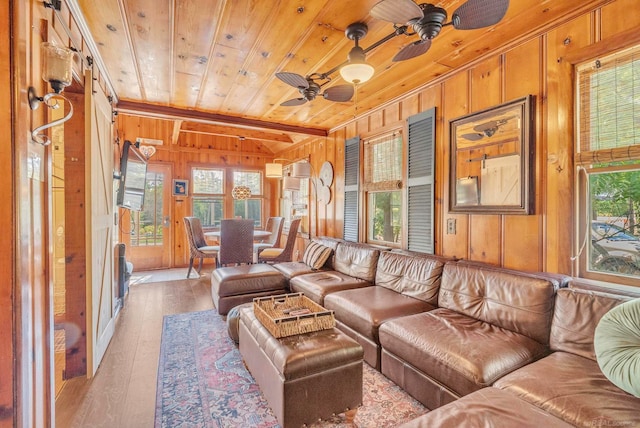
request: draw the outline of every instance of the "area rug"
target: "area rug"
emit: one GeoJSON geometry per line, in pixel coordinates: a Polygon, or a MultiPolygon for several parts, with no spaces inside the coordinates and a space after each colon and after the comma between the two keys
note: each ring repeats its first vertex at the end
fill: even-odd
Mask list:
{"type": "MultiPolygon", "coordinates": [[[[213,310],[165,316],[163,327],[156,396],[155,427],[204,427],[258,427],[263,428],[279,426],[258,386],[243,364],[238,348],[228,336],[226,322],[213,310]]],[[[355,424],[359,427],[394,427],[427,412],[426,408],[409,396],[396,385],[371,367],[364,363],[363,384],[363,404],[356,413],[355,424]]],[[[347,427],[343,415],[337,415],[329,420],[313,423],[313,428],[338,427],[347,427]]]]}

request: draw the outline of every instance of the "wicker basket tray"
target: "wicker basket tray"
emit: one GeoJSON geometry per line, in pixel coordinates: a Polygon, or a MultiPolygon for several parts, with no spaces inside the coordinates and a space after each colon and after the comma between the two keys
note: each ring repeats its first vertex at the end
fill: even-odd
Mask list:
{"type": "Polygon", "coordinates": [[[333,311],[327,310],[309,299],[301,293],[294,293],[257,298],[253,298],[253,306],[256,317],[274,337],[278,338],[327,329],[335,328],[335,319],[333,311]]]}

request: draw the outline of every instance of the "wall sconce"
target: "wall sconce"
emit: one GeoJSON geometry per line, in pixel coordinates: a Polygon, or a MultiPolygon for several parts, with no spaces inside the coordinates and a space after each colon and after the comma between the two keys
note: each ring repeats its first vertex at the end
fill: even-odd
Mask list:
{"type": "Polygon", "coordinates": [[[53,92],[46,94],[41,97],[38,96],[35,88],[30,86],[28,89],[28,99],[31,110],[36,110],[42,102],[49,108],[56,109],[60,107],[59,100],[64,100],[68,102],[70,107],[69,112],[65,117],[40,126],[36,128],[32,131],[32,140],[37,143],[46,146],[50,144],[51,140],[47,135],[42,133],[42,131],[65,122],[71,118],[73,114],[73,106],[70,101],[61,94],[65,87],[71,84],[72,80],[72,63],[75,52],[69,48],[61,47],[49,42],[43,42],[41,46],[42,78],[51,85],[53,92]]]}
{"type": "Polygon", "coordinates": [[[232,190],[232,197],[237,200],[246,200],[250,198],[251,196],[251,191],[249,187],[240,185],[241,186],[235,186],[232,190]]]}

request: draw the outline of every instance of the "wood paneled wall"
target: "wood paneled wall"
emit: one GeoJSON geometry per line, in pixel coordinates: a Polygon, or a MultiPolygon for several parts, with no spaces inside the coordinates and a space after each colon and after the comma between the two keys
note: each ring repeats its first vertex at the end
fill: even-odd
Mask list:
{"type": "MultiPolygon", "coordinates": [[[[0,323],[3,327],[0,332],[0,398],[0,427],[7,428],[12,426],[14,412],[13,395],[15,383],[14,368],[15,345],[13,339],[15,327],[13,306],[14,302],[15,266],[15,249],[16,245],[15,224],[15,179],[13,174],[5,173],[0,176],[0,184],[6,191],[3,203],[0,206],[0,216],[3,220],[4,233],[0,234],[0,247],[2,251],[0,258],[0,269],[3,273],[3,279],[0,284],[0,323]]],[[[8,1],[0,4],[0,42],[5,48],[11,46],[10,22],[12,17],[8,1]]],[[[2,132],[0,136],[0,165],[8,167],[13,164],[13,141],[9,132],[2,132]]],[[[4,88],[11,88],[10,59],[8,55],[0,55],[0,85],[4,88]]],[[[11,97],[0,96],[0,123],[6,124],[11,123],[12,115],[11,97]]]]}
{"type": "MultiPolygon", "coordinates": [[[[235,136],[223,136],[186,132],[179,132],[180,121],[119,114],[116,119],[117,133],[121,146],[126,139],[135,142],[138,137],[162,140],[164,145],[156,146],[156,152],[148,162],[170,164],[173,172],[169,179],[175,178],[190,179],[191,169],[196,166],[252,169],[263,170],[264,164],[273,160],[273,154],[265,144],[254,141],[242,140],[235,136]]],[[[173,237],[173,266],[187,266],[189,258],[187,242],[182,218],[192,214],[191,205],[192,200],[190,192],[188,197],[174,197],[170,200],[173,237]]],[[[277,204],[271,196],[273,180],[265,179],[265,195],[264,212],[265,219],[277,210],[277,204]]]]}
{"type": "Polygon", "coordinates": [[[567,22],[558,22],[544,33],[531,36],[505,51],[487,56],[481,56],[469,67],[443,76],[435,82],[374,111],[368,112],[331,133],[329,137],[306,141],[280,153],[278,157],[291,158],[309,156],[316,170],[325,159],[332,161],[337,176],[332,188],[333,198],[330,204],[319,207],[317,234],[342,237],[343,211],[344,140],[374,133],[419,112],[436,106],[436,159],[435,230],[436,254],[479,261],[517,269],[572,273],[573,205],[574,197],[573,64],[612,49],[639,42],[632,29],[640,26],[640,10],[634,0],[617,0],[567,22]],[[528,95],[535,95],[535,212],[531,215],[506,215],[454,214],[449,211],[449,177],[450,147],[449,122],[458,117],[528,95]],[[446,234],[445,224],[448,219],[455,219],[457,234],[446,234]]]}

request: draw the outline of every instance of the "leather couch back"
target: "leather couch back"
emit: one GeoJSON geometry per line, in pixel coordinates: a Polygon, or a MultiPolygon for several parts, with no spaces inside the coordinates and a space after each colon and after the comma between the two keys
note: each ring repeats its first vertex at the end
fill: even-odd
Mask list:
{"type": "Polygon", "coordinates": [[[407,296],[415,298],[436,306],[444,263],[443,259],[436,256],[432,257],[426,256],[415,256],[391,252],[381,252],[378,261],[375,279],[375,284],[390,289],[407,296]]]}
{"type": "Polygon", "coordinates": [[[312,240],[315,242],[330,248],[333,250],[331,256],[328,258],[323,267],[324,269],[333,270],[334,268],[335,251],[339,243],[346,242],[339,238],[337,238],[322,236],[312,238],[312,240]]]}
{"type": "Polygon", "coordinates": [[[335,270],[346,275],[374,283],[377,263],[381,251],[371,246],[361,244],[342,242],[337,245],[335,251],[334,266],[335,270]]]}
{"type": "Polygon", "coordinates": [[[486,267],[476,264],[469,263],[447,262],[444,268],[438,298],[438,305],[497,326],[529,337],[542,344],[548,344],[556,290],[559,286],[557,281],[530,273],[520,273],[516,271],[494,267],[486,267]]]}
{"type": "Polygon", "coordinates": [[[559,290],[557,294],[551,331],[550,346],[553,351],[562,351],[571,353],[596,361],[594,346],[594,332],[600,320],[609,310],[631,298],[624,296],[571,288],[559,290]]]}

